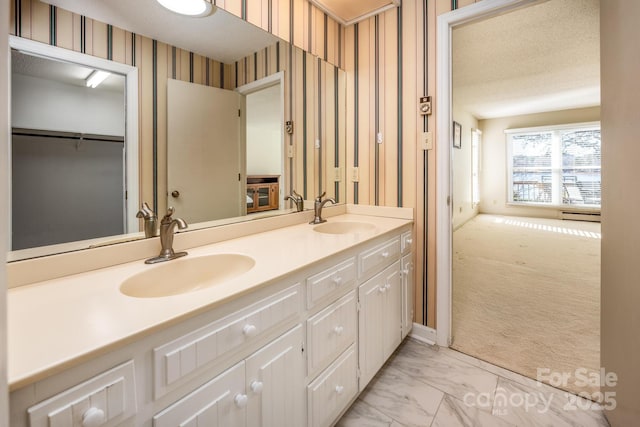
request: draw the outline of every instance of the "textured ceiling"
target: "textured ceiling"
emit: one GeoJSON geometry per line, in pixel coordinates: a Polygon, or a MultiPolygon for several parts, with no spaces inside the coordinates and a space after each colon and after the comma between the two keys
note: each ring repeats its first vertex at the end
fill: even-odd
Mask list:
{"type": "Polygon", "coordinates": [[[452,73],[453,101],[456,108],[461,108],[482,119],[594,106],[600,105],[599,5],[599,0],[552,0],[515,11],[483,21],[454,29],[452,33],[452,73]]]}
{"type": "Polygon", "coordinates": [[[42,0],[45,2],[62,8],[115,26],[136,33],[197,53],[224,63],[231,63],[277,42],[278,38],[251,24],[247,23],[225,11],[217,9],[211,16],[199,18],[185,17],[166,10],[154,0],[42,0]]]}

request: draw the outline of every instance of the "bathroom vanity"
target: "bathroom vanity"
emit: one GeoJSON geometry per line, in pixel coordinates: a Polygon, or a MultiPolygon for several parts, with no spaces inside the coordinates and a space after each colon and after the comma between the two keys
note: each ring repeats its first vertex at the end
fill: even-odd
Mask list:
{"type": "Polygon", "coordinates": [[[9,291],[9,374],[12,426],[209,426],[329,426],[336,422],[410,331],[413,317],[413,266],[411,210],[369,210],[370,215],[348,213],[332,216],[321,226],[308,225],[309,213],[296,214],[300,223],[188,249],[187,257],[150,267],[140,260],[14,288],[9,291]]]}

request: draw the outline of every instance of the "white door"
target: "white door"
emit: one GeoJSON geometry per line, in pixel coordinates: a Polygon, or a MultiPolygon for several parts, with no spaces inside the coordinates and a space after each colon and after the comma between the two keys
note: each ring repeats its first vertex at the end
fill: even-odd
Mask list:
{"type": "Polygon", "coordinates": [[[190,223],[200,222],[243,215],[245,212],[243,179],[244,175],[244,135],[242,119],[240,115],[244,102],[242,95],[232,91],[169,79],[167,92],[168,114],[167,136],[168,142],[167,163],[168,205],[176,208],[176,215],[190,223]]]}
{"type": "Polygon", "coordinates": [[[248,396],[247,415],[247,426],[256,427],[296,427],[303,426],[305,417],[304,408],[305,389],[304,384],[304,357],[302,351],[302,345],[303,339],[302,328],[300,325],[246,359],[246,388],[248,396]]]}

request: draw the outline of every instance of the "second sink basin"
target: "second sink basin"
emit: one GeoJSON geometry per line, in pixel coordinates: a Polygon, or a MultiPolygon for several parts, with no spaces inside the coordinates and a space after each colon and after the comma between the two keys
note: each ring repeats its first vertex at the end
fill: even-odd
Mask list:
{"type": "Polygon", "coordinates": [[[339,221],[335,222],[328,222],[315,226],[313,230],[320,233],[331,234],[359,234],[372,233],[376,231],[376,228],[373,224],[353,221],[339,221]]]}
{"type": "Polygon", "coordinates": [[[181,258],[150,267],[148,270],[138,273],[125,280],[120,287],[120,291],[127,296],[142,298],[164,297],[192,292],[217,285],[234,278],[252,269],[255,264],[254,259],[240,254],[215,254],[206,256],[181,258]]]}

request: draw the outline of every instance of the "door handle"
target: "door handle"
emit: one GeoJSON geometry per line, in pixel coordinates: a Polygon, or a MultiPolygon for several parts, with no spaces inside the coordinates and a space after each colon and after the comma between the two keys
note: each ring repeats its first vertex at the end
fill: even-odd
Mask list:
{"type": "Polygon", "coordinates": [[[175,198],[178,198],[180,196],[180,192],[176,190],[175,190],[171,192],[171,196],[175,198]]]}

